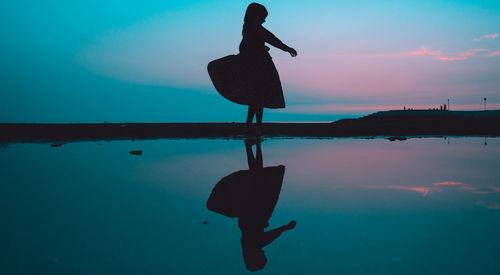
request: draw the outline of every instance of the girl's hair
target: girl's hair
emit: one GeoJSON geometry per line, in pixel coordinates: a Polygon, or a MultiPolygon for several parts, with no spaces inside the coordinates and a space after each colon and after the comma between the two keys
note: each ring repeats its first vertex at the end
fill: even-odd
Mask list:
{"type": "Polygon", "coordinates": [[[246,32],[248,27],[254,26],[260,24],[264,21],[268,14],[267,10],[266,9],[263,5],[256,3],[251,3],[247,8],[244,19],[243,32],[244,33],[246,32]]]}

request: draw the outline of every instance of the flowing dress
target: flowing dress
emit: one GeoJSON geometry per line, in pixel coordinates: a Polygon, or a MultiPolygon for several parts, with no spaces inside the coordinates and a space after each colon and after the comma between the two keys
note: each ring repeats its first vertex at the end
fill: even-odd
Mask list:
{"type": "Polygon", "coordinates": [[[285,108],[285,103],[280,78],[272,59],[268,52],[269,48],[264,44],[266,43],[286,51],[287,46],[283,43],[269,31],[260,25],[248,27],[243,34],[243,38],[240,44],[239,49],[240,53],[236,55],[230,55],[210,62],[207,67],[209,75],[215,88],[222,96],[231,101],[239,104],[259,107],[274,108],[285,108]]]}

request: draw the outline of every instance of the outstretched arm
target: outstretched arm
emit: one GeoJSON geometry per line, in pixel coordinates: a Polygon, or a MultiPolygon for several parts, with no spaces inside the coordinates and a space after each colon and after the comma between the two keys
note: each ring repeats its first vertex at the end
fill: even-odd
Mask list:
{"type": "Polygon", "coordinates": [[[263,27],[262,28],[263,32],[264,40],[271,45],[284,51],[289,52],[292,57],[295,57],[297,54],[296,50],[290,47],[285,44],[273,34],[269,31],[263,27]]]}
{"type": "Polygon", "coordinates": [[[296,222],[292,220],[290,223],[266,232],[265,231],[261,240],[260,239],[259,247],[263,248],[271,243],[277,238],[284,232],[291,229],[295,228],[296,224],[296,222]]]}

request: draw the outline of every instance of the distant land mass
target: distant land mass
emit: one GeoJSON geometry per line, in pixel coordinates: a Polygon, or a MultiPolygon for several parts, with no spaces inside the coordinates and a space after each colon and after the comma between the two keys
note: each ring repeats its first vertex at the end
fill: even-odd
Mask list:
{"type": "MultiPolygon", "coordinates": [[[[316,137],[320,138],[337,137],[390,137],[425,136],[500,136],[500,110],[476,111],[409,110],[395,110],[391,111],[380,111],[357,119],[344,119],[328,123],[262,123],[262,136],[273,137],[316,137]]],[[[173,138],[237,138],[245,136],[251,130],[243,123],[113,123],[91,124],[84,123],[72,124],[40,124],[18,123],[0,123],[0,142],[54,141],[88,140],[173,138]]]]}

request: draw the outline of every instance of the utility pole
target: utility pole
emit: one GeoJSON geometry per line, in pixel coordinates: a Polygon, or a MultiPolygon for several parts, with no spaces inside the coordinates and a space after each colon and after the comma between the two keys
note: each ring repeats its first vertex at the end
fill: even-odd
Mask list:
{"type": "Polygon", "coordinates": [[[484,111],[486,111],[486,103],[487,99],[485,96],[483,100],[484,100],[484,111]]]}
{"type": "Polygon", "coordinates": [[[449,98],[447,99],[448,105],[448,111],[450,111],[450,102],[449,104],[450,100],[449,98]]]}

